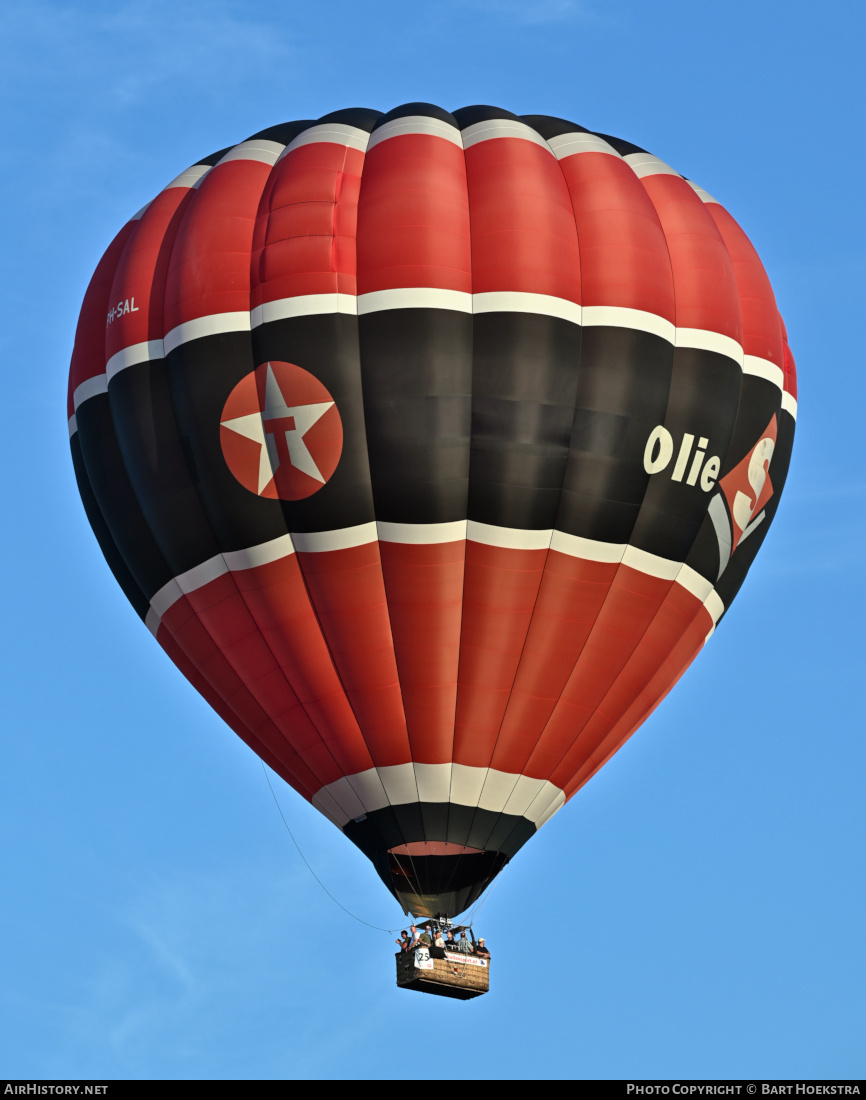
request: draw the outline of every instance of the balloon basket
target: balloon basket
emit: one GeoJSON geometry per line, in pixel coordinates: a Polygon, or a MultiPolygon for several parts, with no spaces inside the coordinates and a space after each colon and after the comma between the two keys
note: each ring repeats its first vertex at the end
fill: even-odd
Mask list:
{"type": "Polygon", "coordinates": [[[436,995],[465,1000],[485,994],[489,991],[490,960],[464,956],[457,952],[444,952],[445,958],[431,958],[425,948],[414,952],[399,952],[396,956],[396,979],[398,987],[436,995]]]}

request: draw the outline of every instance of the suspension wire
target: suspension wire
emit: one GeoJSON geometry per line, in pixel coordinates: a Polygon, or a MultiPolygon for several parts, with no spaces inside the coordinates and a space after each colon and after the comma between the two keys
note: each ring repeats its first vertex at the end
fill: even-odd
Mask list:
{"type": "Polygon", "coordinates": [[[469,926],[472,930],[475,921],[479,916],[498,882],[498,877],[484,894],[482,898],[478,899],[469,914],[469,926]]]}
{"type": "Polygon", "coordinates": [[[315,880],[332,901],[349,916],[369,928],[391,934],[400,930],[385,928],[374,925],[357,916],[344,906],[327,888],[317,875],[304,855],[284,815],[273,788],[264,762],[260,761],[267,782],[274,801],[284,825],[300,857],[315,880]]]}

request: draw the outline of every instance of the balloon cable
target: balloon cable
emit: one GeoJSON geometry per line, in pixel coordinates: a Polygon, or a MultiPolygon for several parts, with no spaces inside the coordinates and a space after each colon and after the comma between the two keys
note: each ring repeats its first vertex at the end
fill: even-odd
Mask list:
{"type": "Polygon", "coordinates": [[[283,823],[300,857],[313,877],[323,890],[334,903],[348,915],[360,923],[372,929],[392,934],[400,929],[389,929],[374,925],[358,917],[344,906],[327,888],[317,875],[304,855],[287,822],[277,798],[264,763],[260,761],[265,777],[283,823]]]}

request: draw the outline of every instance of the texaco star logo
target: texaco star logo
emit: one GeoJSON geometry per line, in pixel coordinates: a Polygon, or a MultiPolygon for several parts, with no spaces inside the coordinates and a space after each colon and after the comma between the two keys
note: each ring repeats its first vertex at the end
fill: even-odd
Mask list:
{"type": "Polygon", "coordinates": [[[220,435],[223,454],[232,473],[244,487],[262,497],[287,500],[303,499],[320,490],[333,474],[341,455],[343,439],[342,422],[334,400],[323,384],[307,371],[294,364],[272,361],[259,366],[236,385],[226,401],[220,421],[220,435]]]}

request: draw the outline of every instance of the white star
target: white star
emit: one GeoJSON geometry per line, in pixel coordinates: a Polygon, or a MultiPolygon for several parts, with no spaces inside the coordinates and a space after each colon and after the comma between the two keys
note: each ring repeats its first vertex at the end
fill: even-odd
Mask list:
{"type": "Polygon", "coordinates": [[[282,460],[286,460],[297,469],[324,484],[325,481],[304,441],[304,436],[317,421],[334,405],[333,401],[321,402],[288,407],[271,366],[268,362],[265,392],[265,408],[259,412],[221,422],[221,426],[259,444],[260,450],[258,488],[259,496],[273,478],[282,460]]]}

